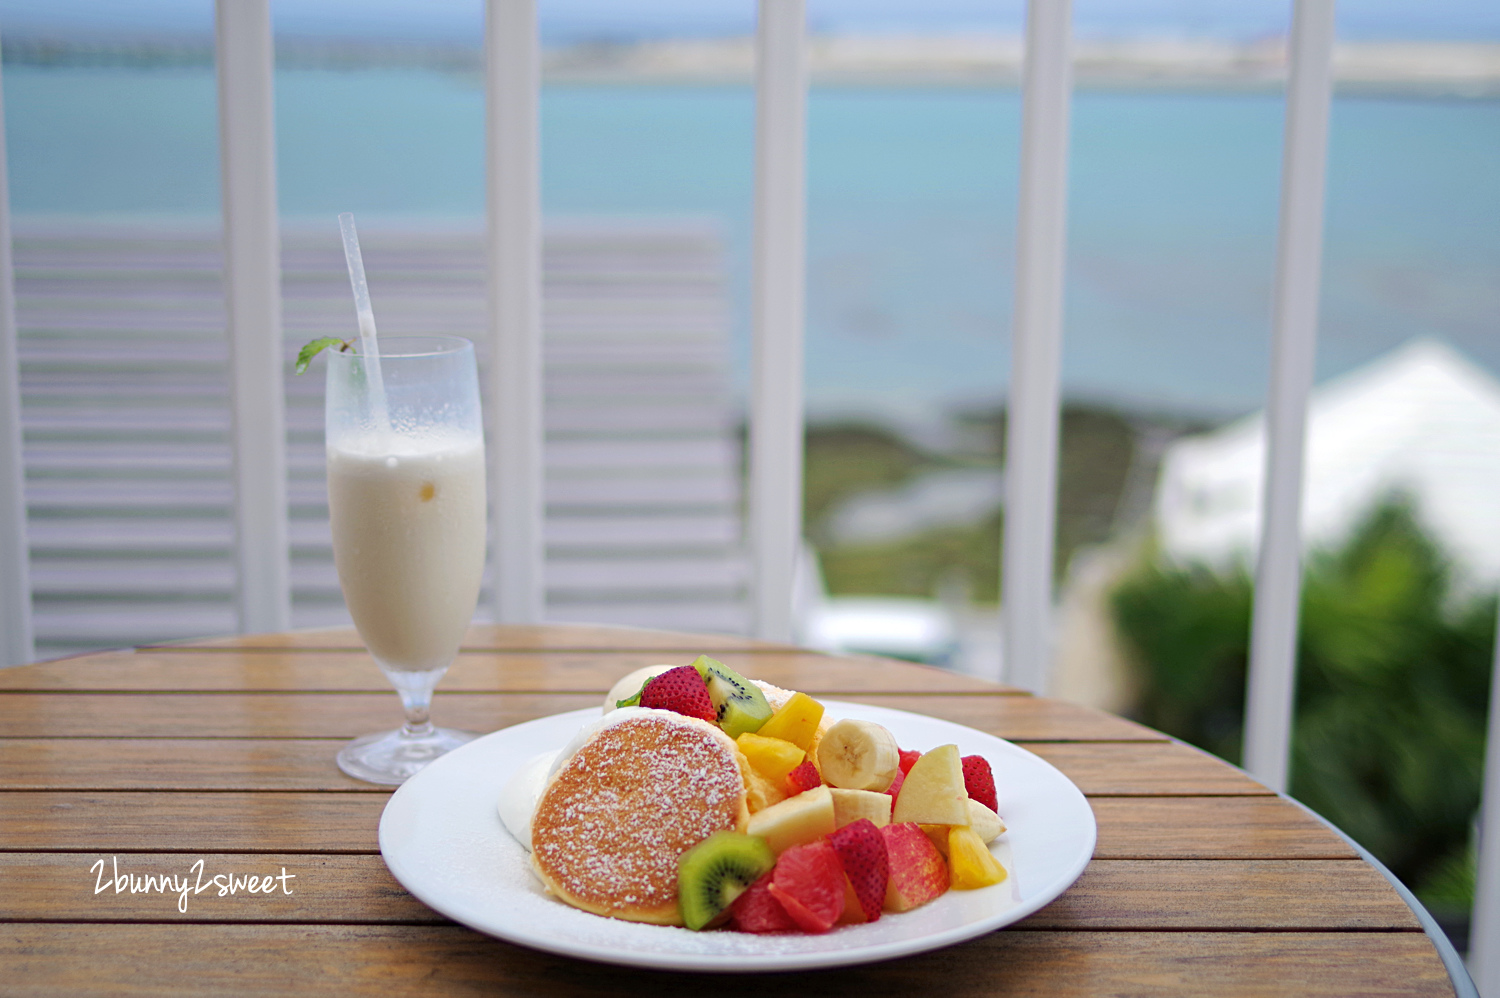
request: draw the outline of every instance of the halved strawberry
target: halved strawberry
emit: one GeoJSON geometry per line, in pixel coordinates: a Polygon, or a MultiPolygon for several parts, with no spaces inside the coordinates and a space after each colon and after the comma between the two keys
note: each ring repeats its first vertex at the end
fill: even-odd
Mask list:
{"type": "Polygon", "coordinates": [[[893,799],[897,797],[904,782],[906,776],[906,772],[899,769],[891,784],[884,792],[892,797],[893,799]]]}
{"type": "Polygon", "coordinates": [[[997,793],[990,764],[983,756],[972,755],[961,758],[962,769],[966,792],[970,798],[994,811],[998,811],[997,793]]]}
{"type": "Polygon", "coordinates": [[[790,795],[794,796],[822,785],[822,780],[816,766],[811,759],[806,759],[785,777],[786,786],[790,795]]]}
{"type": "Polygon", "coordinates": [[[902,774],[907,773],[921,756],[921,752],[913,750],[905,750],[899,750],[899,767],[902,774]]]}
{"type": "Polygon", "coordinates": [[[843,911],[845,891],[844,871],[837,852],[826,837],[811,843],[790,847],[778,857],[769,888],[770,894],[779,902],[793,921],[806,932],[819,933],[828,931],[838,920],[843,911]]]}
{"type": "Polygon", "coordinates": [[[717,721],[717,713],[702,676],[691,666],[680,666],[650,679],[643,688],[640,697],[640,706],[670,710],[692,717],[696,717],[711,723],[717,721]]]}
{"type": "Polygon", "coordinates": [[[877,826],[869,818],[862,818],[838,829],[828,837],[839,858],[866,921],[873,921],[879,918],[885,898],[889,876],[889,864],[886,843],[877,826]]]}
{"type": "Polygon", "coordinates": [[[729,909],[729,926],[739,931],[758,933],[792,932],[798,929],[797,923],[793,921],[781,904],[771,894],[769,889],[775,869],[757,880],[732,903],[729,909]]]}

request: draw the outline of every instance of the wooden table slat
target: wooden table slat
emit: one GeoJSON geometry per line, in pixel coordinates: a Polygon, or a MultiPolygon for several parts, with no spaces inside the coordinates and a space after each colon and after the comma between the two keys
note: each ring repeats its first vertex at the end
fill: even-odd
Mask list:
{"type": "MultiPolygon", "coordinates": [[[[566,959],[501,943],[456,926],[152,925],[14,924],[0,930],[0,966],[27,968],[26,994],[37,998],[95,993],[106,975],[109,993],[122,996],[176,994],[246,996],[304,993],[311,988],[347,996],[510,995],[538,996],[699,996],[731,986],[722,976],[635,970],[566,959]]],[[[779,975],[774,985],[787,993],[849,994],[869,998],[907,998],[940,990],[951,998],[1114,996],[1215,995],[1227,998],[1317,994],[1327,996],[1449,996],[1453,993],[1443,966],[1423,934],[1400,932],[1190,932],[1006,931],[935,952],[872,965],[779,975]]]]}
{"type": "Polygon", "coordinates": [[[1270,792],[1247,775],[1199,749],[1177,742],[1069,743],[1034,742],[1025,744],[1026,749],[1038,755],[1059,769],[1087,795],[1208,795],[1212,794],[1263,795],[1270,792]]]}
{"type": "Polygon", "coordinates": [[[1095,859],[1075,884],[1063,896],[1021,924],[1028,928],[1089,929],[1349,929],[1421,931],[1414,913],[1391,890],[1384,877],[1362,860],[1121,860],[1095,859]]]}
{"type": "MultiPolygon", "coordinates": [[[[333,761],[342,739],[276,739],[0,738],[0,790],[242,790],[373,791],[374,786],[342,775],[333,761]]],[[[1035,742],[1026,746],[1056,766],[1086,794],[1131,795],[1189,794],[1267,794],[1266,790],[1239,772],[1190,747],[1174,742],[1066,743],[1035,742]]],[[[996,774],[1003,801],[1004,773],[996,774]]]]}
{"type": "Polygon", "coordinates": [[[0,796],[0,844],[15,850],[223,851],[377,853],[377,823],[390,793],[331,794],[311,792],[158,792],[12,791],[0,796]]]}
{"type": "MultiPolygon", "coordinates": [[[[0,799],[0,840],[9,849],[41,851],[54,850],[332,852],[376,852],[376,825],[388,795],[383,793],[140,791],[8,791],[0,799]]],[[[1357,853],[1318,821],[1272,797],[1095,798],[1091,802],[1100,831],[1095,858],[1130,859],[1353,859],[1357,853]]]]}
{"type": "MultiPolygon", "coordinates": [[[[400,705],[395,693],[387,690],[359,694],[289,693],[0,693],[0,738],[87,737],[146,738],[169,734],[176,737],[351,738],[401,723],[400,705]]],[[[928,714],[1012,740],[1111,740],[1166,741],[1160,733],[1106,713],[1053,700],[1020,696],[975,696],[964,694],[858,694],[842,699],[928,714]]],[[[439,693],[434,699],[433,716],[442,725],[479,732],[489,732],[541,716],[583,708],[600,708],[603,699],[596,693],[565,694],[439,693]]]]}
{"type": "MultiPolygon", "coordinates": [[[[0,915],[0,921],[282,922],[442,924],[448,920],[415,900],[395,881],[378,855],[215,853],[0,853],[0,877],[12,902],[0,915]],[[260,880],[258,894],[246,891],[247,877],[276,878],[285,873],[287,879],[260,880]]],[[[1362,861],[1254,860],[1225,861],[1096,860],[1064,896],[1020,924],[1028,929],[1340,929],[1420,931],[1419,922],[1378,873],[1362,861]]]]}
{"type": "MultiPolygon", "coordinates": [[[[216,652],[185,648],[110,652],[74,659],[0,669],[0,691],[390,692],[389,684],[363,649],[285,653],[227,648],[216,652]]],[[[688,664],[698,652],[622,651],[463,652],[438,686],[441,692],[589,692],[602,696],[622,676],[642,666],[663,663],[688,664]]],[[[830,656],[812,652],[776,651],[752,654],[724,652],[717,657],[749,677],[796,688],[813,695],[887,692],[1019,695],[1022,691],[954,673],[885,659],[830,656]]]]}
{"type": "MultiPolygon", "coordinates": [[[[485,650],[567,650],[580,649],[610,651],[635,649],[679,652],[696,654],[732,650],[791,650],[792,646],[721,634],[692,634],[643,628],[573,624],[551,624],[538,626],[477,624],[471,626],[463,641],[463,648],[485,650]]],[[[161,649],[262,649],[294,651],[333,648],[363,650],[363,645],[353,628],[319,628],[278,633],[241,635],[150,647],[161,649]]]]}
{"type": "Polygon", "coordinates": [[[231,854],[216,852],[131,854],[0,853],[0,879],[20,901],[0,912],[0,921],[163,921],[447,924],[448,920],[414,898],[392,877],[379,855],[231,854]]]}
{"type": "Polygon", "coordinates": [[[1258,858],[1298,858],[1319,859],[1358,858],[1358,853],[1319,821],[1275,796],[1225,796],[1208,798],[1190,797],[1101,797],[1090,799],[1098,828],[1095,858],[1162,858],[1185,859],[1258,858]]]}

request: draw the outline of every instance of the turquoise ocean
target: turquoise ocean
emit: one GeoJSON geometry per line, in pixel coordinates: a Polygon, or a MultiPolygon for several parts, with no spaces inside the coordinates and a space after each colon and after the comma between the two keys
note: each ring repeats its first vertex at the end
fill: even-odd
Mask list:
{"type": "MultiPolygon", "coordinates": [[[[955,407],[994,404],[1004,397],[1008,376],[1020,106],[1016,91],[976,87],[880,88],[814,88],[809,104],[807,393],[811,413],[925,418],[955,407]]],[[[1064,381],[1069,396],[1150,411],[1227,416],[1254,409],[1265,395],[1283,105],[1270,93],[1095,91],[1077,94],[1073,114],[1064,381]]],[[[1319,376],[1345,371],[1417,335],[1437,336],[1500,373],[1500,100],[1349,97],[1336,99],[1332,122],[1319,376]]],[[[5,68],[4,93],[13,210],[20,222],[58,216],[111,220],[212,221],[218,214],[216,104],[212,70],[21,66],[5,68]]],[[[478,226],[483,208],[483,98],[477,77],[422,69],[284,70],[277,75],[279,196],[287,224],[326,224],[335,239],[335,214],[352,210],[365,224],[478,226]]],[[[552,85],[542,97],[544,212],[556,217],[708,217],[723,227],[735,300],[737,381],[745,384],[754,99],[747,87],[729,86],[552,85]]]]}

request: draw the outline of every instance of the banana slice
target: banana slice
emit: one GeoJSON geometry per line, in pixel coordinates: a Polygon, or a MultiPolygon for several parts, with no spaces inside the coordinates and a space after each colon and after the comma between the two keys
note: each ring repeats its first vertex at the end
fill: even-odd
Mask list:
{"type": "Polygon", "coordinates": [[[836,788],[882,792],[888,789],[899,770],[900,756],[898,743],[892,734],[881,725],[862,720],[845,719],[833,724],[822,737],[817,747],[817,766],[824,780],[836,788]]]}

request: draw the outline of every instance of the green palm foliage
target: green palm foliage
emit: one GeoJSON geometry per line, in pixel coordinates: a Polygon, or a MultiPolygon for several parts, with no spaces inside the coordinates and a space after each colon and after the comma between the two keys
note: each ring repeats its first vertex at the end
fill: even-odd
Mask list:
{"type": "MultiPolygon", "coordinates": [[[[1469,843],[1481,787],[1486,716],[1496,616],[1495,599],[1461,587],[1450,563],[1419,525],[1410,504],[1393,499],[1376,508],[1342,548],[1312,554],[1305,568],[1290,786],[1292,794],[1353,836],[1434,907],[1466,910],[1473,889],[1469,843]]],[[[1116,625],[1143,672],[1140,720],[1237,763],[1240,753],[1252,588],[1248,572],[1174,566],[1153,558],[1120,585],[1113,596],[1116,625]]]]}

